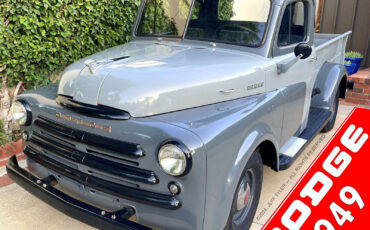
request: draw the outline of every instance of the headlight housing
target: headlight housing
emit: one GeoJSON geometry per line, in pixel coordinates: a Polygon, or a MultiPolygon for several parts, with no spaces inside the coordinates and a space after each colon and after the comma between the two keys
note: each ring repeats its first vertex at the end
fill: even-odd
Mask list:
{"type": "Polygon", "coordinates": [[[25,126],[30,125],[30,124],[32,120],[32,116],[31,111],[29,106],[26,102],[22,100],[17,100],[19,101],[14,102],[11,109],[12,121],[21,126],[25,126]]]}
{"type": "Polygon", "coordinates": [[[164,171],[166,173],[172,176],[181,176],[187,174],[187,173],[190,169],[192,164],[190,152],[182,145],[178,143],[174,142],[170,142],[161,146],[161,147],[158,153],[158,160],[161,167],[164,171]]]}

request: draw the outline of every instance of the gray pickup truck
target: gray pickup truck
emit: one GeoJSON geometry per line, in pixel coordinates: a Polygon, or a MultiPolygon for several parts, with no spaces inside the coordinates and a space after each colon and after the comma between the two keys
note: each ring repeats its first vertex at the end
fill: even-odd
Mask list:
{"type": "Polygon", "coordinates": [[[23,127],[24,152],[27,156],[28,170],[20,168],[15,157],[10,158],[7,164],[8,174],[14,181],[45,202],[67,214],[100,229],[230,229],[235,230],[248,229],[254,217],[260,196],[264,164],[276,171],[287,169],[319,131],[328,132],[333,128],[336,118],[339,98],[344,98],[347,86],[347,73],[343,65],[345,48],[349,32],[342,35],[314,34],[315,0],[144,0],[140,6],[130,42],[90,56],[71,65],[66,69],[59,83],[22,93],[13,107],[13,120],[23,127]]]}

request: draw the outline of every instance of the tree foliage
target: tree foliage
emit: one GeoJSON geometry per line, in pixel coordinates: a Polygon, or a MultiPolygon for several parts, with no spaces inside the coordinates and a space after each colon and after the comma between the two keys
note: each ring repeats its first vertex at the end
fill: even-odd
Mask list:
{"type": "Polygon", "coordinates": [[[141,17],[142,22],[137,30],[141,34],[155,34],[168,33],[172,35],[178,35],[178,33],[174,19],[170,18],[166,13],[165,6],[165,2],[162,0],[148,0],[146,4],[142,18],[141,17]]]}
{"type": "Polygon", "coordinates": [[[221,20],[228,21],[234,16],[233,7],[233,0],[219,0],[218,7],[218,19],[221,20]]]}
{"type": "Polygon", "coordinates": [[[0,147],[2,146],[9,141],[9,137],[8,136],[5,132],[3,126],[3,121],[0,120],[0,147]]]}
{"type": "Polygon", "coordinates": [[[110,47],[125,43],[129,40],[133,23],[136,16],[137,9],[140,4],[140,0],[1,0],[0,5],[0,68],[6,66],[5,70],[0,75],[8,75],[8,83],[11,87],[20,81],[26,82],[28,88],[46,84],[51,80],[47,76],[57,73],[70,63],[81,58],[110,47]]]}

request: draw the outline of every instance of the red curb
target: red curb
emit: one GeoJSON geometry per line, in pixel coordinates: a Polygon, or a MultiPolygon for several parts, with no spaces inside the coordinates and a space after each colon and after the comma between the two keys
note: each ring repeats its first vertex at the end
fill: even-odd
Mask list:
{"type": "Polygon", "coordinates": [[[370,68],[368,68],[359,71],[355,74],[347,78],[352,80],[355,82],[354,87],[352,90],[348,90],[347,93],[346,98],[346,102],[348,102],[357,105],[363,105],[360,107],[369,108],[370,106],[370,68]]]}
{"type": "MultiPolygon", "coordinates": [[[[9,158],[9,157],[1,159],[0,160],[0,167],[5,166],[7,161],[9,158]]],[[[26,155],[25,155],[22,153],[18,154],[17,155],[17,159],[18,161],[26,159],[26,155]]]]}
{"type": "Polygon", "coordinates": [[[0,149],[0,159],[6,158],[19,153],[23,152],[23,145],[22,140],[18,140],[17,142],[13,142],[6,144],[2,147],[0,149]]]}
{"type": "Polygon", "coordinates": [[[0,188],[1,188],[14,183],[8,176],[7,174],[1,177],[0,178],[0,188]]]}
{"type": "MultiPolygon", "coordinates": [[[[0,188],[7,186],[14,183],[8,176],[6,173],[5,176],[4,174],[1,178],[0,176],[0,188]]],[[[17,157],[18,160],[22,160],[20,159],[25,158],[25,155],[23,155],[19,157],[17,157]]],[[[28,170],[28,167],[24,168],[27,170],[28,170]]]]}

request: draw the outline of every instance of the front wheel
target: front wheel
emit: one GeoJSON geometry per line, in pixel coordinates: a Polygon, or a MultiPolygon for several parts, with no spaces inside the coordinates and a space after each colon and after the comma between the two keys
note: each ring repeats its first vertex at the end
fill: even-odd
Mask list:
{"type": "Polygon", "coordinates": [[[260,196],[262,186],[263,174],[263,166],[262,159],[259,152],[255,151],[249,160],[242,174],[235,192],[231,209],[229,216],[228,222],[225,228],[227,230],[247,230],[251,225],[256,211],[260,196]]]}

